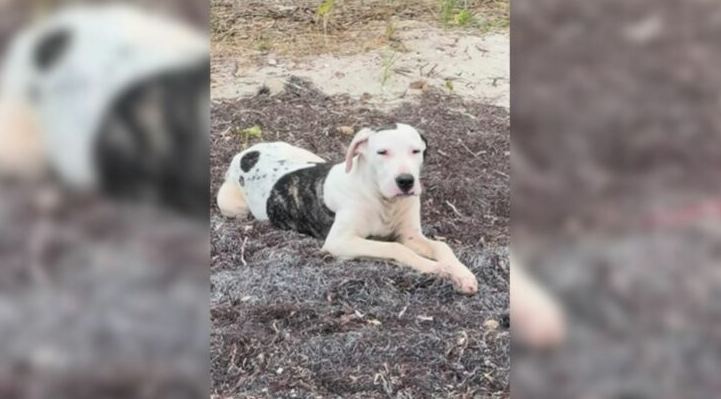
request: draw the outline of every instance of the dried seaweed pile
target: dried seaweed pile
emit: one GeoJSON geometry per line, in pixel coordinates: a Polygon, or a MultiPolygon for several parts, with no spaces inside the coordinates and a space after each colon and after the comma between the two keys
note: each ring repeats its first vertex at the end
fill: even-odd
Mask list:
{"type": "Polygon", "coordinates": [[[304,147],[328,159],[340,160],[351,137],[337,130],[342,126],[376,126],[401,120],[422,129],[429,138],[430,154],[422,176],[426,189],[423,199],[424,227],[428,235],[448,241],[480,280],[479,294],[469,299],[454,293],[450,283],[381,262],[371,260],[340,262],[320,253],[321,242],[295,233],[276,230],[265,223],[223,219],[214,207],[211,216],[212,241],[211,280],[212,325],[211,354],[214,395],[244,397],[326,397],[359,398],[394,397],[508,397],[509,387],[508,274],[507,252],[509,213],[509,131],[507,111],[432,92],[418,104],[406,104],[389,114],[368,109],[364,104],[345,97],[330,97],[313,89],[310,83],[292,78],[283,93],[276,96],[266,94],[213,105],[212,157],[212,190],[218,189],[228,163],[243,142],[242,129],[258,124],[263,132],[262,141],[283,140],[304,147]]]}

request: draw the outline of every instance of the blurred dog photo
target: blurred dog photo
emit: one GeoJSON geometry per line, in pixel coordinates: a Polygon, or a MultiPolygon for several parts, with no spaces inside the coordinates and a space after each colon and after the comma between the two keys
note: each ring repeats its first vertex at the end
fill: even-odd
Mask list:
{"type": "Polygon", "coordinates": [[[207,32],[208,17],[185,11],[208,9],[201,0],[145,2],[0,1],[0,332],[0,397],[17,398],[166,397],[200,397],[207,395],[208,321],[208,208],[209,58],[207,32]]]}
{"type": "Polygon", "coordinates": [[[206,37],[199,31],[173,19],[125,4],[112,3],[100,5],[80,5],[70,6],[18,33],[8,44],[0,68],[0,133],[4,144],[0,153],[0,175],[34,179],[49,174],[57,176],[63,184],[77,190],[96,190],[111,196],[153,202],[203,217],[207,215],[207,171],[209,115],[209,60],[206,37]]]}

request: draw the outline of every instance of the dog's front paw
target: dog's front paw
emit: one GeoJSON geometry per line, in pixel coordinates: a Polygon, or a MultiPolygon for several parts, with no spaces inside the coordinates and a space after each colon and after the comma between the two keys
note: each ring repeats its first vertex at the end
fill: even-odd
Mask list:
{"type": "Polygon", "coordinates": [[[464,266],[460,265],[455,267],[452,266],[448,268],[449,271],[447,275],[451,280],[459,292],[466,295],[473,295],[477,293],[478,289],[478,285],[477,280],[474,274],[464,266]]]}

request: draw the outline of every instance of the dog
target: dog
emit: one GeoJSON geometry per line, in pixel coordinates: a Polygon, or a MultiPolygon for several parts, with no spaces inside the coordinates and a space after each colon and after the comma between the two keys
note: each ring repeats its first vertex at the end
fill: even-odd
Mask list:
{"type": "Polygon", "coordinates": [[[446,243],[429,239],[423,235],[420,216],[422,188],[420,174],[427,150],[427,141],[416,129],[406,124],[399,123],[376,129],[364,128],[357,132],[349,146],[343,163],[331,164],[309,151],[281,142],[257,144],[237,154],[231,162],[217,196],[217,203],[222,214],[227,217],[245,218],[249,213],[259,220],[267,220],[280,229],[293,230],[325,240],[323,250],[343,260],[366,257],[389,260],[425,273],[448,277],[460,293],[471,295],[477,292],[476,276],[460,262],[446,243]],[[372,238],[385,238],[384,242],[372,238]]]}

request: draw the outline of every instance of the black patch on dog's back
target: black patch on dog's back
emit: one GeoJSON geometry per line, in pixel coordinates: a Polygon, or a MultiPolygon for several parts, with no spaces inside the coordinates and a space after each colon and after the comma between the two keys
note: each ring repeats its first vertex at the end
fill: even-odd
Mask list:
{"type": "Polygon", "coordinates": [[[259,159],[260,153],[257,151],[251,151],[242,156],[240,164],[242,171],[247,173],[249,171],[255,166],[259,159]]]}
{"type": "Polygon", "coordinates": [[[71,40],[71,32],[67,29],[59,29],[51,32],[45,35],[40,41],[35,50],[33,55],[35,64],[40,71],[45,71],[49,69],[58,62],[67,50],[71,40]]]}
{"type": "Polygon", "coordinates": [[[268,218],[275,227],[287,230],[292,230],[318,238],[325,239],[327,236],[334,221],[335,214],[326,206],[323,200],[323,186],[329,172],[333,165],[328,163],[321,163],[311,167],[302,169],[286,174],[275,183],[266,204],[268,218]]]}

